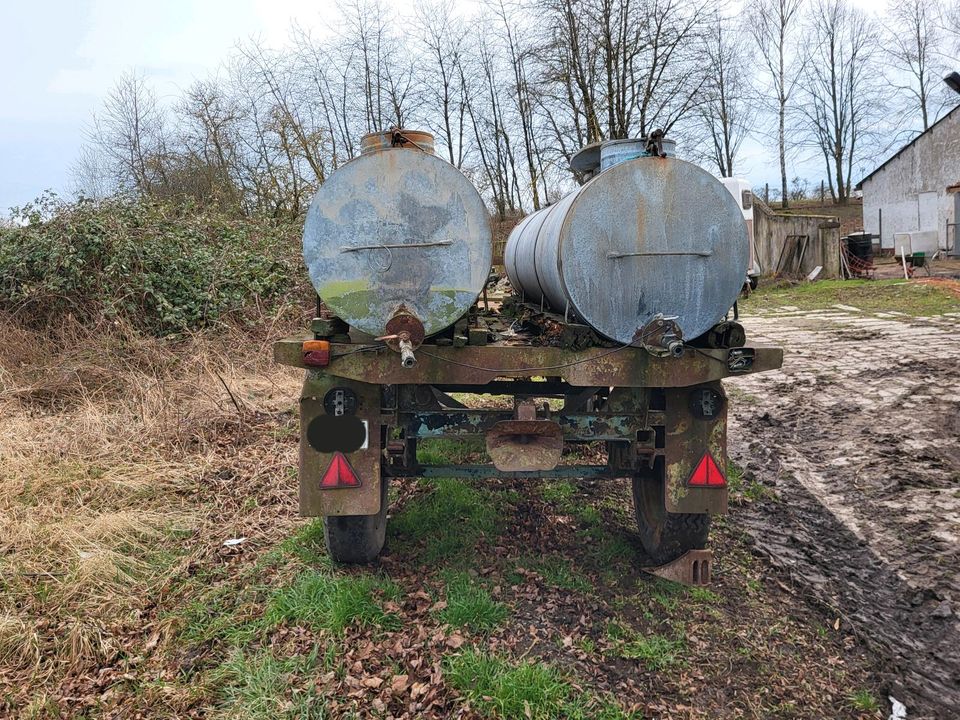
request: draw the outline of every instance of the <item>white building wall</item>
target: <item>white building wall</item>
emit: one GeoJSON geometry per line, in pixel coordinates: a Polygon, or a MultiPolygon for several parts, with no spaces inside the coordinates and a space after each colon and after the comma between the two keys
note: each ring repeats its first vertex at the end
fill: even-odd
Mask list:
{"type": "Polygon", "coordinates": [[[862,183],[864,229],[871,233],[881,233],[880,212],[882,208],[882,228],[881,247],[893,249],[893,233],[937,228],[941,248],[947,247],[946,224],[958,221],[954,217],[954,196],[945,192],[948,186],[960,183],[960,108],[957,108],[895,157],[888,164],[862,183]],[[933,217],[921,224],[919,196],[923,192],[937,192],[936,228],[920,226],[934,223],[933,217]]]}

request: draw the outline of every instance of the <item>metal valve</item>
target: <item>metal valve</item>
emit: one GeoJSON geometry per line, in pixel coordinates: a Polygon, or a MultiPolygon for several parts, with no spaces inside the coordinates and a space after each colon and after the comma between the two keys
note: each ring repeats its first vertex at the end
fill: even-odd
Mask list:
{"type": "MultiPolygon", "coordinates": [[[[395,341],[401,357],[401,365],[405,368],[412,368],[418,363],[414,354],[414,346],[409,333],[405,331],[397,333],[383,336],[375,338],[380,341],[395,341]]],[[[392,346],[393,343],[387,343],[392,346]]]]}

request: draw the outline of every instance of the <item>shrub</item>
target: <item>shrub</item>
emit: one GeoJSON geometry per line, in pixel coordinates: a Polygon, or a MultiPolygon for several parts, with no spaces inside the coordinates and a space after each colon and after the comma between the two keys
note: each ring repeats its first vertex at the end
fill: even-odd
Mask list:
{"type": "Polygon", "coordinates": [[[210,210],[180,205],[115,198],[98,202],[83,200],[71,204],[57,203],[48,196],[19,212],[26,225],[0,229],[0,306],[29,322],[44,323],[68,313],[87,323],[118,320],[155,334],[178,333],[211,325],[225,316],[251,306],[270,307],[277,305],[307,279],[300,263],[298,225],[261,218],[241,219],[210,210]]]}

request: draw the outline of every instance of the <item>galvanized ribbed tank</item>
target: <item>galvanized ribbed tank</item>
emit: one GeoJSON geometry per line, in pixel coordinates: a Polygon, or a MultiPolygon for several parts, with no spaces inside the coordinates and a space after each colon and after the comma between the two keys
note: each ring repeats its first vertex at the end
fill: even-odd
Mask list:
{"type": "Polygon", "coordinates": [[[457,168],[423,149],[381,145],[379,151],[366,151],[333,173],[316,193],[308,212],[303,235],[303,254],[314,288],[329,308],[353,327],[374,336],[386,335],[386,323],[399,312],[415,316],[422,324],[425,336],[433,335],[456,322],[472,306],[488,278],[492,253],[489,214],[476,188],[457,168]]]}
{"type": "Polygon", "coordinates": [[[514,288],[529,300],[586,323],[606,337],[622,343],[632,343],[638,330],[659,314],[675,318],[685,339],[690,340],[710,329],[732,307],[744,283],[748,251],[747,231],[740,208],[718,179],[696,165],[674,158],[640,157],[610,167],[554,205],[527,216],[512,232],[505,247],[505,268],[514,288]]]}

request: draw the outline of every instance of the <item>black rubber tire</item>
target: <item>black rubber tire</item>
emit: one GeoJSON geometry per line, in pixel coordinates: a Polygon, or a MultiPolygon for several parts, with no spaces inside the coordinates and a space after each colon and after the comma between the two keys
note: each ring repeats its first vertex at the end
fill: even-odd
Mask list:
{"type": "Polygon", "coordinates": [[[386,533],[388,502],[388,478],[381,477],[381,497],[380,512],[374,515],[340,516],[324,516],[324,538],[328,554],[334,562],[345,564],[361,564],[375,561],[383,549],[386,533]]]}
{"type": "Polygon", "coordinates": [[[694,549],[706,549],[710,526],[710,514],[670,513],[666,511],[664,494],[665,486],[661,473],[653,471],[635,476],[632,480],[634,503],[638,532],[643,547],[655,565],[663,565],[694,549]]]}

